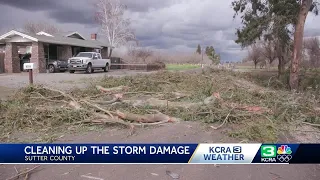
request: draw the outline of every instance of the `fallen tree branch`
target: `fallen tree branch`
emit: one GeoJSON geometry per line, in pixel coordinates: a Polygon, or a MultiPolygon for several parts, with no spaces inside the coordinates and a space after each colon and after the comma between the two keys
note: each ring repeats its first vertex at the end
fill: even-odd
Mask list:
{"type": "Polygon", "coordinates": [[[95,118],[99,118],[97,119],[95,119],[87,121],[83,121],[85,124],[85,122],[90,123],[98,123],[100,120],[100,123],[106,124],[109,123],[114,124],[116,123],[128,126],[131,126],[130,123],[124,121],[116,117],[110,117],[102,114],[96,113],[94,113],[95,118]]]}
{"type": "Polygon", "coordinates": [[[60,102],[61,104],[61,102],[65,103],[69,103],[67,101],[63,100],[54,100],[47,98],[43,96],[39,93],[41,96],[39,97],[34,97],[32,96],[29,98],[34,99],[41,99],[51,102],[60,102]]]}
{"type": "Polygon", "coordinates": [[[127,86],[122,86],[110,88],[105,88],[101,86],[96,86],[97,90],[98,90],[105,93],[112,93],[125,91],[129,89],[129,87],[127,86]]]}
{"type": "Polygon", "coordinates": [[[300,122],[303,124],[315,127],[320,127],[320,124],[314,124],[306,122],[300,122]]]}
{"type": "Polygon", "coordinates": [[[112,104],[120,101],[119,100],[118,98],[115,98],[109,101],[91,101],[94,103],[103,105],[107,105],[112,104]]]}
{"type": "Polygon", "coordinates": [[[50,91],[57,92],[59,93],[65,97],[70,99],[75,102],[78,102],[70,95],[65,93],[65,92],[55,89],[53,89],[48,87],[44,87],[42,88],[50,91]]]}
{"type": "Polygon", "coordinates": [[[134,122],[145,123],[153,123],[163,121],[169,122],[172,121],[170,117],[166,115],[161,113],[153,114],[141,115],[130,113],[125,113],[118,111],[116,113],[119,118],[134,122]]]}
{"type": "Polygon", "coordinates": [[[110,117],[114,118],[115,117],[111,114],[117,114],[114,112],[108,111],[95,104],[93,104],[85,100],[80,101],[83,102],[90,106],[95,108],[103,112],[107,113],[110,117]]]}
{"type": "Polygon", "coordinates": [[[122,102],[132,105],[136,107],[143,107],[147,106],[154,107],[162,107],[167,108],[169,105],[169,107],[182,108],[189,109],[195,107],[200,106],[204,103],[195,103],[177,102],[173,102],[166,100],[162,100],[154,98],[149,98],[151,99],[143,100],[123,100],[122,102]]]}
{"type": "Polygon", "coordinates": [[[124,94],[115,94],[113,99],[109,101],[91,101],[94,103],[98,104],[107,105],[112,104],[118,102],[122,99],[123,95],[124,94]]]}
{"type": "Polygon", "coordinates": [[[212,126],[210,127],[216,130],[222,128],[220,127],[224,127],[223,126],[227,121],[230,115],[233,110],[233,108],[226,117],[221,125],[217,126],[219,127],[212,126]]]}
{"type": "Polygon", "coordinates": [[[20,173],[5,180],[12,180],[17,178],[22,175],[29,173],[39,167],[41,166],[39,165],[37,166],[36,166],[26,171],[20,173]]]}

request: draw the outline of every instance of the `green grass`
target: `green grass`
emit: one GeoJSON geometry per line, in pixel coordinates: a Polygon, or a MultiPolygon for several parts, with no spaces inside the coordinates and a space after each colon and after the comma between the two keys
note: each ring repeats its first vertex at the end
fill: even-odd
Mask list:
{"type": "Polygon", "coordinates": [[[177,71],[184,70],[193,69],[201,67],[200,65],[188,64],[166,64],[166,69],[168,70],[177,71]]]}

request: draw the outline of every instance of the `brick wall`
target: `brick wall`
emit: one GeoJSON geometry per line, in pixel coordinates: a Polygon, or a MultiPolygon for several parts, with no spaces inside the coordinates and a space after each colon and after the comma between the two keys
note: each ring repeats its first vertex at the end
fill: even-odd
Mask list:
{"type": "Polygon", "coordinates": [[[4,73],[5,72],[4,69],[4,60],[5,54],[0,52],[0,73],[4,73]]]}
{"type": "Polygon", "coordinates": [[[14,43],[6,43],[5,52],[4,64],[5,68],[5,72],[8,73],[20,73],[20,61],[18,53],[18,48],[16,44],[14,43]]]}
{"type": "Polygon", "coordinates": [[[58,59],[61,60],[65,61],[72,57],[72,50],[71,46],[62,46],[61,51],[62,51],[61,53],[61,57],[58,59]]]}
{"type": "Polygon", "coordinates": [[[43,43],[41,42],[33,42],[32,45],[32,51],[31,56],[30,63],[34,63],[35,68],[34,72],[39,73],[45,73],[46,71],[46,64],[44,50],[43,43]]]}
{"type": "Polygon", "coordinates": [[[65,60],[65,61],[72,57],[72,47],[70,46],[64,45],[66,46],[60,46],[58,49],[58,60],[65,60]]]}
{"type": "Polygon", "coordinates": [[[107,59],[108,57],[108,48],[104,48],[102,49],[101,50],[101,55],[103,59],[107,59]]]}

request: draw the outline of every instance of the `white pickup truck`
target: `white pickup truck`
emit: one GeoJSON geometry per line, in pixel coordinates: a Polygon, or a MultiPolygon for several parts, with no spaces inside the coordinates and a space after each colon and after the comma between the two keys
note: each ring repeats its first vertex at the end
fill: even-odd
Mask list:
{"type": "Polygon", "coordinates": [[[69,59],[68,62],[68,69],[70,73],[74,73],[76,71],[85,71],[88,73],[93,73],[95,69],[102,69],[106,72],[108,72],[110,68],[111,63],[110,59],[102,59],[101,55],[100,53],[92,52],[81,52],[76,55],[76,56],[69,59]]]}

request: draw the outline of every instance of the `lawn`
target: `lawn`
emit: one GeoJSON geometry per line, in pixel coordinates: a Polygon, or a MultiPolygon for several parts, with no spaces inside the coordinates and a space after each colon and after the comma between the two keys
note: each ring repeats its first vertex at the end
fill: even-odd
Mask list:
{"type": "Polygon", "coordinates": [[[177,71],[184,70],[193,69],[201,67],[200,65],[190,64],[166,64],[166,69],[168,70],[177,71]]]}

